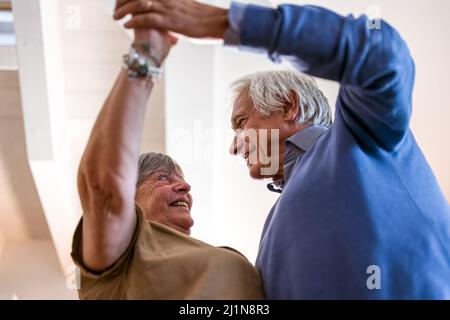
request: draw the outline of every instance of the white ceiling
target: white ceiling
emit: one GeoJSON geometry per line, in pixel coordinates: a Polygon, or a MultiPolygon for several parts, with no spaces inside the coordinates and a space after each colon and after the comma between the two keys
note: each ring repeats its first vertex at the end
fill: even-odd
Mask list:
{"type": "Polygon", "coordinates": [[[50,238],[47,226],[27,159],[25,136],[20,98],[18,71],[0,71],[0,213],[0,226],[5,238],[19,240],[41,238],[50,238]]]}

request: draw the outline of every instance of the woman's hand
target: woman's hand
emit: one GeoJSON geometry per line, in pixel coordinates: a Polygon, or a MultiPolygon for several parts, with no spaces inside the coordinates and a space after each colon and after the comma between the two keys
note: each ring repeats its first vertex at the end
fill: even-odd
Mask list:
{"type": "Polygon", "coordinates": [[[160,67],[164,61],[173,46],[177,43],[177,39],[165,32],[153,29],[135,29],[134,31],[135,37],[134,44],[138,51],[146,56],[158,67],[160,67]]]}

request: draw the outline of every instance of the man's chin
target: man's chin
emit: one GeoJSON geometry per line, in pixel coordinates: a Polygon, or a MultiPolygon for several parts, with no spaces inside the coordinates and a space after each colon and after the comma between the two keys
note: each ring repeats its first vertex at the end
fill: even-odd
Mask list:
{"type": "Polygon", "coordinates": [[[271,180],[275,179],[276,175],[262,175],[261,172],[261,166],[257,164],[251,165],[253,164],[249,164],[248,166],[249,172],[250,177],[256,180],[265,180],[269,179],[271,180]]]}
{"type": "Polygon", "coordinates": [[[248,164],[247,166],[248,168],[250,177],[257,180],[261,179],[260,173],[259,169],[257,165],[248,164]]]}

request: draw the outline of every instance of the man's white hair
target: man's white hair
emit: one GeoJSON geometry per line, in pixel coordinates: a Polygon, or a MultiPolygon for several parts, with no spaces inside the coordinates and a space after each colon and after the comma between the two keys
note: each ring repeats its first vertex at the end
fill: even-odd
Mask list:
{"type": "Polygon", "coordinates": [[[327,99],[317,85],[313,78],[291,70],[273,71],[257,72],[243,77],[233,82],[230,87],[233,103],[242,92],[246,91],[253,103],[255,109],[262,115],[268,116],[275,111],[285,111],[286,106],[292,103],[292,92],[298,101],[299,109],[297,120],[300,124],[319,125],[330,127],[332,122],[331,110],[327,99]]]}

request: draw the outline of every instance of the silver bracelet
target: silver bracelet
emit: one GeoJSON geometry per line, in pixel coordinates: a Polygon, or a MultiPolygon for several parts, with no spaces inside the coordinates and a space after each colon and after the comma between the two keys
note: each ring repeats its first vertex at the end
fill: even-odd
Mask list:
{"type": "Polygon", "coordinates": [[[133,45],[128,53],[123,56],[123,68],[128,71],[128,77],[133,79],[136,78],[145,78],[156,79],[161,78],[163,72],[162,68],[159,68],[153,65],[149,59],[139,53],[135,46],[133,45]]]}

